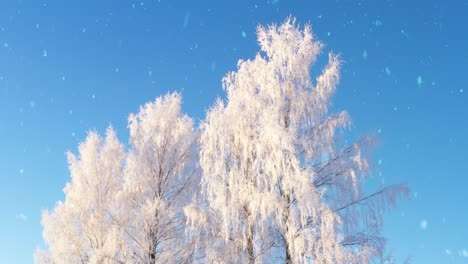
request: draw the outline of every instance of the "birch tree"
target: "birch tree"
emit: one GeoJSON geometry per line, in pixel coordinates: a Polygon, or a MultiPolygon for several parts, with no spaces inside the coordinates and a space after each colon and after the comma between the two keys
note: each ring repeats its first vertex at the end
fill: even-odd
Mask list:
{"type": "Polygon", "coordinates": [[[202,186],[206,204],[186,207],[189,222],[199,235],[205,236],[205,257],[210,262],[242,263],[271,262],[280,258],[286,263],[359,263],[368,262],[382,251],[384,240],[379,234],[381,210],[406,188],[400,185],[386,187],[366,196],[362,190],[362,182],[371,170],[365,156],[369,140],[362,140],[347,145],[338,136],[351,125],[348,112],[329,113],[329,106],[339,80],[340,58],[331,52],[328,56],[328,63],[316,79],[312,81],[310,67],[314,64],[323,47],[314,37],[308,24],[301,30],[291,18],[280,25],[258,26],[257,35],[261,51],[251,60],[239,60],[237,71],[228,73],[223,80],[223,86],[227,94],[226,103],[219,99],[209,111],[201,127],[200,152],[200,163],[202,170],[202,186]]]}
{"type": "Polygon", "coordinates": [[[171,93],[159,98],[154,102],[148,103],[141,108],[139,113],[130,115],[129,120],[131,150],[126,159],[123,189],[119,196],[123,206],[120,210],[121,216],[119,220],[123,228],[123,237],[127,244],[125,249],[127,256],[132,256],[130,263],[180,263],[189,259],[191,248],[185,243],[184,236],[185,219],[182,209],[190,200],[194,191],[195,169],[194,164],[196,136],[192,119],[181,113],[181,96],[177,93],[171,93]]]}
{"type": "Polygon", "coordinates": [[[43,213],[44,238],[48,251],[37,250],[36,261],[43,263],[184,263],[188,262],[229,263],[367,263],[382,255],[385,241],[380,232],[382,211],[408,190],[403,184],[383,187],[370,194],[364,192],[363,183],[372,172],[368,157],[373,141],[365,137],[350,143],[345,133],[351,123],[349,114],[345,111],[330,113],[329,108],[339,80],[340,58],[332,53],[328,53],[328,63],[316,78],[311,78],[311,70],[323,48],[323,44],[316,40],[308,24],[302,29],[290,18],[281,24],[258,28],[257,34],[260,51],[253,60],[239,60],[237,71],[229,73],[222,79],[227,101],[218,99],[202,123],[200,138],[194,128],[193,120],[181,112],[181,94],[170,93],[142,106],[139,112],[129,116],[130,148],[126,153],[111,127],[103,138],[93,131],[79,147],[79,155],[68,154],[71,181],[65,188],[65,201],[57,203],[53,211],[43,213]],[[201,168],[201,180],[197,172],[197,160],[201,168]]]}
{"type": "Polygon", "coordinates": [[[51,213],[46,211],[43,215],[44,237],[49,251],[37,250],[35,260],[40,263],[178,263],[189,261],[193,250],[184,238],[185,226],[185,218],[182,209],[191,199],[197,188],[194,162],[196,157],[195,147],[196,137],[192,119],[181,113],[181,96],[177,93],[170,93],[144,105],[137,114],[131,114],[129,118],[130,138],[130,150],[126,154],[123,147],[118,141],[113,129],[109,128],[104,140],[95,132],[90,132],[87,138],[79,147],[79,156],[68,153],[71,181],[65,188],[65,202],[59,202],[51,213]]]}
{"type": "Polygon", "coordinates": [[[123,147],[119,142],[113,129],[109,128],[106,133],[106,137],[102,138],[94,131],[89,133],[86,139],[79,147],[79,155],[77,156],[69,152],[68,157],[69,168],[71,175],[71,181],[65,186],[65,200],[58,203],[52,212],[44,211],[42,220],[44,240],[49,247],[49,252],[38,250],[36,259],[41,262],[52,263],[114,263],[119,242],[114,236],[112,214],[116,205],[114,197],[121,187],[124,153],[123,147]]]}

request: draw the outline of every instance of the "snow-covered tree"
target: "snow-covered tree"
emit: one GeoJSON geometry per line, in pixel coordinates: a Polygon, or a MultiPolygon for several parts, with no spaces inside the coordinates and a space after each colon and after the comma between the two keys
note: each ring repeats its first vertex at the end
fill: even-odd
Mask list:
{"type": "Polygon", "coordinates": [[[179,263],[188,261],[191,257],[193,249],[184,238],[186,220],[181,208],[190,202],[197,187],[195,160],[196,154],[195,150],[196,136],[192,119],[181,113],[181,96],[177,93],[171,93],[141,107],[140,112],[129,117],[130,139],[130,149],[127,154],[117,138],[113,129],[109,128],[104,140],[95,132],[90,132],[86,140],[79,147],[79,156],[68,154],[71,176],[71,181],[65,188],[65,202],[59,202],[51,213],[46,211],[43,215],[44,237],[49,251],[37,250],[35,260],[40,263],[179,263]]]}
{"type": "Polygon", "coordinates": [[[406,189],[399,185],[381,189],[370,195],[363,195],[362,182],[371,171],[365,153],[369,140],[361,140],[348,145],[338,136],[351,124],[347,112],[329,113],[329,106],[339,80],[340,59],[337,55],[330,53],[328,63],[314,82],[311,78],[310,68],[315,62],[323,46],[313,35],[308,24],[302,30],[296,25],[294,19],[287,19],[283,24],[258,28],[257,35],[261,50],[253,60],[239,61],[238,70],[227,74],[222,83],[227,95],[227,103],[219,99],[209,111],[201,127],[200,154],[203,199],[187,207],[188,223],[194,228],[191,234],[203,237],[206,261],[236,263],[272,262],[282,259],[287,263],[359,263],[368,262],[380,253],[384,243],[379,234],[380,214],[385,205],[394,201],[395,196],[406,189]]]}
{"type": "Polygon", "coordinates": [[[112,214],[115,207],[115,194],[119,191],[122,181],[124,151],[123,147],[119,142],[113,129],[108,127],[105,138],[101,138],[96,132],[90,132],[86,140],[80,144],[78,157],[68,152],[68,158],[71,180],[65,187],[65,200],[58,203],[52,212],[44,211],[42,221],[44,228],[43,237],[49,248],[49,252],[40,250],[36,251],[36,261],[43,263],[115,263],[114,259],[118,254],[115,249],[119,241],[114,238],[112,214]]]}
{"type": "Polygon", "coordinates": [[[347,112],[330,113],[329,108],[339,80],[340,58],[331,52],[328,56],[328,63],[315,80],[311,78],[311,68],[324,46],[313,36],[308,24],[302,29],[290,18],[281,24],[258,28],[257,35],[261,50],[253,60],[239,61],[237,71],[229,73],[223,78],[223,86],[227,94],[226,102],[218,98],[202,123],[200,138],[191,118],[181,113],[181,94],[170,93],[142,106],[139,112],[129,116],[130,148],[126,153],[111,127],[103,138],[93,131],[79,147],[79,155],[68,154],[71,180],[65,188],[65,201],[57,203],[53,211],[43,213],[44,238],[49,250],[37,250],[35,258],[38,263],[189,263],[368,263],[382,254],[385,240],[380,234],[382,210],[407,189],[402,184],[384,187],[370,194],[364,193],[363,182],[373,172],[367,158],[373,141],[367,138],[353,142],[343,133],[350,127],[350,118],[347,112]],[[202,169],[198,174],[197,161],[202,169]]]}
{"type": "Polygon", "coordinates": [[[148,103],[141,108],[139,114],[129,116],[130,140],[131,148],[126,160],[123,190],[118,196],[122,206],[119,210],[119,225],[123,227],[123,239],[126,243],[124,250],[126,256],[131,256],[130,263],[179,263],[189,260],[192,248],[184,242],[185,218],[182,209],[191,199],[194,191],[196,171],[194,165],[196,136],[192,119],[181,113],[181,96],[177,93],[171,93],[159,98],[154,102],[148,103]]]}

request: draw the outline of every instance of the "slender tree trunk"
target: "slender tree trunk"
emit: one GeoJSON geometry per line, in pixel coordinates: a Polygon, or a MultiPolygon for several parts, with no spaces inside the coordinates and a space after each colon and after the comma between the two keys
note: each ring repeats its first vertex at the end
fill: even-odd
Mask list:
{"type": "Polygon", "coordinates": [[[248,225],[247,236],[247,245],[248,263],[250,264],[254,264],[255,262],[255,257],[254,252],[255,254],[254,243],[254,224],[250,218],[251,214],[251,213],[247,206],[244,206],[244,210],[246,214],[246,221],[248,225]]]}
{"type": "MultiPolygon", "coordinates": [[[[287,194],[283,196],[285,201],[287,202],[287,207],[285,211],[284,219],[285,229],[285,234],[283,235],[287,236],[289,232],[289,227],[288,223],[289,219],[291,202],[290,198],[291,198],[289,194],[287,194]]],[[[287,264],[291,264],[292,262],[292,258],[291,251],[289,243],[289,242],[286,237],[285,240],[285,263],[287,264]]],[[[289,114],[290,116],[291,103],[289,95],[287,98],[287,110],[284,119],[284,126],[285,130],[287,130],[289,126],[290,119],[289,114]]],[[[288,88],[292,89],[291,85],[289,85],[290,87],[288,88]]]]}
{"type": "Polygon", "coordinates": [[[149,264],[155,264],[156,262],[156,257],[154,253],[153,253],[154,251],[152,247],[150,248],[149,257],[148,255],[149,259],[149,264]]]}
{"type": "Polygon", "coordinates": [[[290,213],[290,195],[284,195],[284,198],[287,203],[286,209],[284,213],[284,219],[285,231],[284,236],[285,236],[284,240],[285,244],[285,263],[287,264],[291,264],[292,262],[292,256],[291,252],[290,243],[287,238],[287,236],[289,232],[289,225],[288,225],[290,213]]]}
{"type": "Polygon", "coordinates": [[[247,247],[247,251],[249,260],[249,264],[253,264],[255,263],[254,248],[253,233],[253,229],[252,225],[249,224],[249,228],[248,232],[249,232],[248,236],[247,247]]]}
{"type": "Polygon", "coordinates": [[[287,264],[292,264],[292,259],[290,249],[288,244],[286,244],[286,251],[285,255],[286,253],[285,262],[287,264]]]}
{"type": "Polygon", "coordinates": [[[155,256],[157,242],[156,242],[157,240],[155,236],[153,234],[152,243],[149,248],[148,256],[149,264],[156,264],[156,254],[155,256]]]}
{"type": "MultiPolygon", "coordinates": [[[[254,264],[255,262],[255,257],[254,252],[255,254],[254,243],[254,224],[252,219],[251,218],[252,214],[250,209],[248,205],[244,205],[244,209],[247,216],[248,230],[247,229],[248,234],[247,243],[248,263],[250,264],[254,264]]],[[[253,186],[255,184],[253,180],[253,179],[249,177],[249,170],[251,166],[251,159],[249,156],[247,159],[247,163],[245,173],[247,179],[249,179],[253,186]]],[[[252,159],[255,159],[255,155],[256,154],[252,153],[252,159]]]]}
{"type": "Polygon", "coordinates": [[[157,220],[159,215],[159,211],[157,210],[156,209],[155,216],[156,222],[154,226],[154,230],[151,230],[150,228],[150,235],[152,242],[150,246],[149,255],[149,264],[156,264],[156,247],[158,243],[157,230],[157,220]]]}

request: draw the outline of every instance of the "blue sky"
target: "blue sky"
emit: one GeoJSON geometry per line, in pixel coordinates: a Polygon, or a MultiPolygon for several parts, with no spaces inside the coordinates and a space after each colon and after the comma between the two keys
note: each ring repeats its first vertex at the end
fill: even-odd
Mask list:
{"type": "Polygon", "coordinates": [[[468,173],[466,167],[468,163],[468,85],[466,79],[468,67],[468,39],[466,35],[468,2],[460,0],[442,1],[318,1],[293,0],[251,1],[113,1],[109,0],[97,1],[16,1],[2,0],[0,4],[0,206],[0,263],[31,263],[35,247],[42,244],[40,218],[42,209],[52,208],[57,200],[64,199],[62,190],[69,179],[65,151],[73,151],[91,128],[102,132],[110,123],[116,128],[121,140],[127,142],[127,116],[141,105],[168,91],[183,91],[185,111],[199,121],[217,96],[222,96],[221,79],[226,72],[236,69],[237,59],[253,58],[258,49],[254,32],[258,24],[280,23],[289,15],[295,16],[300,24],[310,22],[316,37],[326,44],[325,53],[331,50],[340,53],[343,60],[342,77],[334,102],[334,110],[347,109],[353,118],[351,135],[375,134],[380,142],[373,156],[377,168],[386,184],[408,182],[412,190],[411,199],[385,215],[384,232],[389,241],[388,248],[400,262],[409,257],[416,263],[468,263],[468,173]]]}

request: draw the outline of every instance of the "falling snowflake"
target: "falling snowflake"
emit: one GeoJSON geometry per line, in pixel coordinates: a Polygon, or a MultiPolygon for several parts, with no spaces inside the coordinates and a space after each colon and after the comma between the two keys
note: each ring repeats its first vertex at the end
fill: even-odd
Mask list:
{"type": "Polygon", "coordinates": [[[389,67],[385,67],[385,71],[386,75],[390,76],[391,75],[391,71],[389,67]]]}
{"type": "Polygon", "coordinates": [[[363,59],[366,60],[368,56],[368,54],[367,50],[364,50],[362,54],[363,59]]]}
{"type": "Polygon", "coordinates": [[[464,257],[468,257],[468,250],[464,249],[463,250],[462,248],[461,253],[460,255],[464,257]]]}
{"type": "Polygon", "coordinates": [[[403,28],[400,32],[403,36],[408,37],[410,36],[408,34],[403,28]]]}
{"type": "Polygon", "coordinates": [[[21,213],[20,213],[16,215],[16,218],[24,222],[25,221],[27,220],[27,216],[25,214],[21,213]]]}
{"type": "Polygon", "coordinates": [[[417,84],[420,88],[422,85],[423,81],[422,76],[419,75],[417,78],[417,84]]]}
{"type": "Polygon", "coordinates": [[[186,28],[187,28],[188,25],[190,20],[190,14],[191,16],[190,12],[187,11],[184,17],[183,27],[186,28]]]}
{"type": "Polygon", "coordinates": [[[420,228],[423,230],[426,230],[428,227],[428,221],[426,219],[422,219],[424,220],[421,220],[420,224],[420,228]]]}

